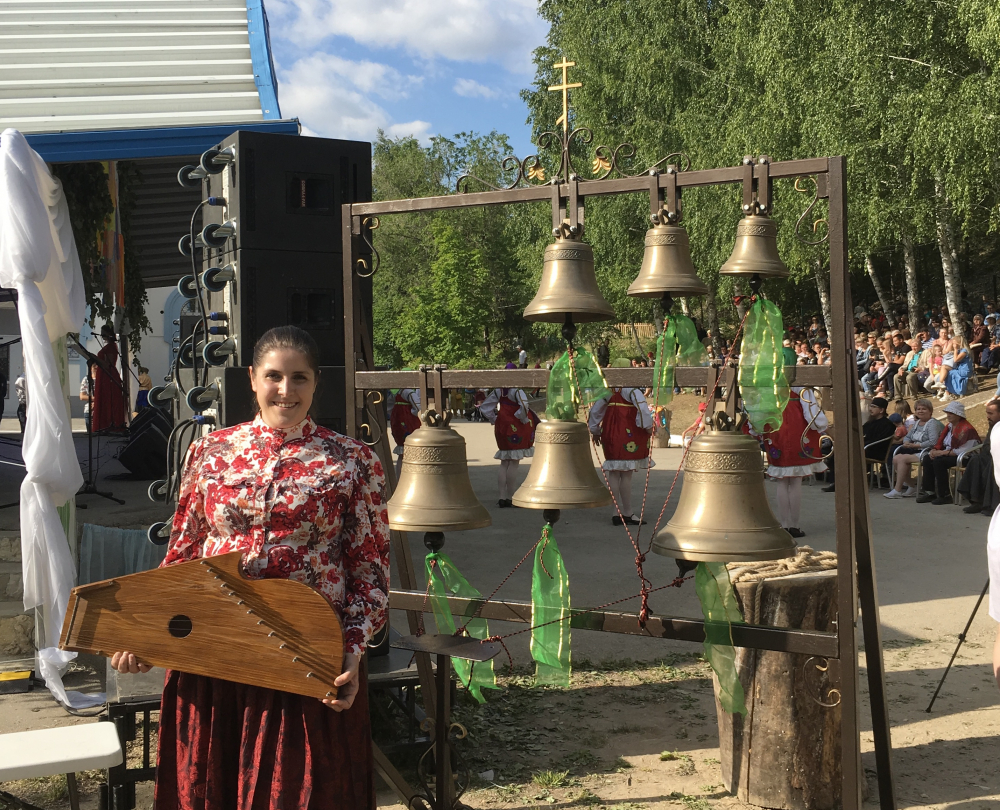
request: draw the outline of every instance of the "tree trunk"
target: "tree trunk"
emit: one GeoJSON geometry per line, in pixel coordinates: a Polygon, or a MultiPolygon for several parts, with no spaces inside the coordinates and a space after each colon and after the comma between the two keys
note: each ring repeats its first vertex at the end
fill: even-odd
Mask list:
{"type": "Polygon", "coordinates": [[[707,311],[707,328],[711,335],[713,347],[715,351],[716,357],[721,357],[723,347],[719,327],[719,320],[716,306],[715,289],[711,281],[708,283],[708,293],[704,296],[705,307],[707,311]]]}
{"type": "Polygon", "coordinates": [[[825,268],[822,260],[817,258],[813,262],[813,272],[818,294],[820,301],[823,320],[828,335],[828,339],[832,341],[834,334],[834,327],[829,289],[829,275],[825,268]]]}
{"type": "MultiPolygon", "coordinates": [[[[746,697],[747,716],[726,714],[717,703],[722,778],[727,789],[746,804],[786,810],[834,810],[841,807],[841,766],[839,741],[842,709],[831,690],[833,683],[828,673],[820,669],[821,659],[778,652],[736,648],[736,665],[746,697]]],[[[836,616],[836,577],[834,571],[813,571],[792,576],[736,583],[735,590],[747,623],[811,630],[829,631],[836,616]]]]}
{"type": "Polygon", "coordinates": [[[637,348],[637,357],[645,358],[646,354],[639,337],[635,323],[629,320],[629,324],[635,344],[637,348]]]}
{"type": "Polygon", "coordinates": [[[890,303],[885,294],[884,290],[875,270],[873,260],[871,255],[867,255],[865,259],[866,269],[871,279],[878,298],[887,319],[889,326],[896,327],[895,317],[890,303]]]}
{"type": "Polygon", "coordinates": [[[941,257],[948,310],[953,327],[958,327],[961,310],[962,289],[957,252],[956,252],[954,232],[950,217],[950,209],[941,176],[935,176],[935,194],[936,198],[935,213],[938,245],[941,257]]]}
{"type": "Polygon", "coordinates": [[[916,250],[910,235],[904,234],[902,240],[907,298],[908,315],[911,333],[914,335],[920,321],[920,304],[917,283],[916,250]]]}
{"type": "Polygon", "coordinates": [[[689,302],[687,297],[681,297],[680,301],[682,312],[685,316],[690,317],[690,313],[689,302]]]}

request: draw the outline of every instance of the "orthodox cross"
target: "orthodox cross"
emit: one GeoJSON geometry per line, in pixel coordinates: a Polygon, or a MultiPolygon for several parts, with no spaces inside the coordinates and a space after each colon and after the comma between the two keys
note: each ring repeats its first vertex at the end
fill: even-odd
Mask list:
{"type": "Polygon", "coordinates": [[[564,141],[568,133],[568,91],[571,89],[581,87],[583,83],[568,83],[568,68],[576,65],[576,63],[568,61],[563,57],[562,61],[554,65],[556,69],[562,68],[562,83],[558,85],[549,86],[548,91],[561,91],[563,111],[561,116],[557,119],[556,124],[562,124],[564,132],[564,141]]]}

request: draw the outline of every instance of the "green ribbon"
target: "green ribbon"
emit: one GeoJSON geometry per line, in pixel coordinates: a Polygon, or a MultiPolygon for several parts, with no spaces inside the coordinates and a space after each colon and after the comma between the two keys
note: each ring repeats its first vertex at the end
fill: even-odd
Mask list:
{"type": "Polygon", "coordinates": [[[673,316],[675,324],[676,341],[678,345],[677,364],[681,366],[708,366],[710,362],[706,348],[698,337],[697,329],[694,323],[689,317],[683,315],[673,316]]]}
{"type": "Polygon", "coordinates": [[[576,349],[571,361],[568,350],[555,363],[550,373],[547,388],[547,402],[546,413],[549,419],[561,421],[576,421],[579,407],[588,407],[598,400],[611,395],[601,370],[593,355],[585,350],[576,349]]]}
{"type": "MultiPolygon", "coordinates": [[[[428,592],[438,633],[452,635],[456,633],[456,626],[447,599],[450,595],[479,601],[483,595],[467,581],[447,555],[440,553],[432,552],[425,557],[425,565],[429,586],[428,592]]],[[[452,663],[459,678],[476,700],[481,703],[485,702],[482,692],[483,688],[498,689],[492,661],[475,664],[465,659],[452,658],[452,663]]],[[[465,628],[468,635],[481,641],[489,637],[487,622],[481,618],[470,618],[475,609],[470,606],[465,628]]]]}
{"type": "Polygon", "coordinates": [[[784,331],[781,312],[772,302],[759,298],[752,306],[746,319],[738,369],[738,382],[742,399],[751,427],[760,434],[778,430],[782,422],[783,412],[789,401],[789,388],[784,373],[784,356],[782,344],[784,331]]]}
{"type": "Polygon", "coordinates": [[[735,650],[732,643],[731,625],[745,623],[739,608],[726,564],[719,562],[699,562],[695,572],[696,591],[700,601],[705,621],[704,655],[716,674],[719,686],[719,699],[723,709],[729,713],[746,715],[745,696],[735,663],[735,650]]]}
{"type": "Polygon", "coordinates": [[[676,320],[672,317],[668,317],[665,321],[663,330],[657,339],[654,366],[652,402],[655,406],[666,406],[671,402],[674,392],[674,372],[676,364],[676,320]]]}
{"type": "Polygon", "coordinates": [[[536,684],[569,686],[571,669],[570,596],[569,581],[564,562],[552,533],[552,524],[546,524],[542,530],[542,538],[536,549],[532,579],[532,627],[530,649],[532,657],[536,663],[536,684]]]}

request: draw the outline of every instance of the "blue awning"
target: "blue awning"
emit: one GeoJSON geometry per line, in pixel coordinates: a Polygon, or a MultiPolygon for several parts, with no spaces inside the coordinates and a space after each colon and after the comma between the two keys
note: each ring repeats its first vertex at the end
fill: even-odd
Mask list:
{"type": "Polygon", "coordinates": [[[238,124],[142,129],[81,131],[27,134],[26,138],[31,146],[48,162],[68,162],[189,156],[199,154],[210,148],[237,130],[243,130],[298,135],[301,129],[297,119],[238,124]]]}

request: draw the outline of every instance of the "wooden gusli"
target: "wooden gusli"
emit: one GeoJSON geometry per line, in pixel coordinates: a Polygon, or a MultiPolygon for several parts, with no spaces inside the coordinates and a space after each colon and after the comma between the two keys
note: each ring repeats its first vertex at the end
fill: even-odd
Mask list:
{"type": "Polygon", "coordinates": [[[319,698],[335,698],[337,690],[333,683],[341,672],[344,652],[343,632],[338,615],[322,595],[304,583],[281,579],[247,579],[242,572],[240,551],[80,586],[72,590],[60,640],[61,649],[109,656],[118,651],[129,651],[144,663],[319,698]]]}

